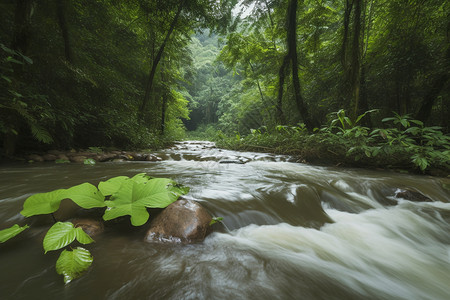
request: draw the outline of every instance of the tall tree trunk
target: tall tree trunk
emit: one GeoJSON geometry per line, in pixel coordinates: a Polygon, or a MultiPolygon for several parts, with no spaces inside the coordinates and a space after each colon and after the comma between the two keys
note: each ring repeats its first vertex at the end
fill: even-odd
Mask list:
{"type": "Polygon", "coordinates": [[[161,118],[161,128],[160,126],[161,135],[164,135],[165,129],[166,110],[167,108],[167,93],[164,93],[162,97],[162,101],[161,118]]]}
{"type": "Polygon", "coordinates": [[[283,105],[282,105],[284,86],[285,78],[287,74],[287,70],[289,61],[289,54],[287,54],[284,58],[279,70],[279,80],[278,93],[276,107],[276,121],[280,124],[284,124],[285,122],[285,117],[283,111],[283,105]]]}
{"type": "Polygon", "coordinates": [[[359,108],[360,94],[361,63],[361,2],[364,0],[354,0],[355,8],[354,7],[353,30],[352,55],[352,60],[350,72],[350,76],[352,85],[352,108],[351,117],[354,121],[357,117],[359,108]]]}
{"type": "Polygon", "coordinates": [[[11,48],[20,52],[25,55],[26,55],[28,49],[30,36],[31,36],[31,17],[33,4],[33,0],[17,0],[16,3],[15,15],[14,26],[14,32],[13,39],[11,44],[11,48]]]}
{"type": "Polygon", "coordinates": [[[57,0],[57,14],[59,27],[60,27],[64,43],[64,48],[65,58],[69,63],[73,63],[73,56],[71,46],[68,29],[66,17],[66,0],[57,0]]]}
{"type": "Polygon", "coordinates": [[[348,33],[349,30],[351,13],[353,8],[353,1],[349,3],[349,0],[346,0],[345,10],[344,15],[344,28],[343,39],[341,49],[341,62],[344,69],[345,71],[347,68],[346,58],[347,54],[346,52],[347,47],[348,33]]]}
{"type": "Polygon", "coordinates": [[[170,25],[169,29],[166,34],[165,38],[158,51],[152,63],[152,67],[149,76],[148,82],[147,82],[145,94],[139,110],[141,120],[144,116],[149,100],[154,78],[158,64],[162,57],[164,50],[177,23],[179,17],[183,9],[184,4],[186,0],[182,0],[179,4],[176,14],[170,25]]]}
{"type": "Polygon", "coordinates": [[[292,78],[296,105],[305,124],[307,129],[310,131],[312,131],[314,127],[312,120],[309,115],[307,107],[301,94],[301,90],[298,72],[297,42],[297,36],[296,32],[297,26],[297,0],[290,0],[288,7],[288,28],[287,32],[288,54],[287,54],[291,61],[292,71],[292,78]]]}

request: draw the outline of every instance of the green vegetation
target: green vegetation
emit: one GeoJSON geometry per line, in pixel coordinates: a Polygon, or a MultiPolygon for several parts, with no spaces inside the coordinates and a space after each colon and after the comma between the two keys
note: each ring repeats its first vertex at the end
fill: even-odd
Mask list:
{"type": "MultiPolygon", "coordinates": [[[[381,129],[372,129],[362,126],[356,125],[345,116],[345,111],[341,110],[330,115],[337,117],[330,121],[329,125],[315,130],[314,134],[309,133],[303,123],[299,126],[278,126],[274,128],[263,127],[251,130],[250,134],[242,137],[238,134],[232,137],[217,132],[214,138],[219,146],[238,150],[261,151],[298,155],[300,160],[317,163],[329,163],[337,165],[373,167],[392,168],[404,170],[415,170],[419,172],[441,175],[447,175],[450,171],[450,136],[443,134],[440,127],[425,127],[421,121],[411,119],[408,115],[382,119],[384,123],[392,125],[381,129]]],[[[360,121],[365,114],[356,120],[360,121]]]]}
{"type": "MultiPolygon", "coordinates": [[[[26,199],[21,214],[26,217],[44,214],[51,214],[57,211],[62,200],[70,199],[83,209],[105,208],[103,218],[106,222],[129,214],[132,226],[140,226],[145,224],[149,218],[148,208],[165,208],[181,196],[189,192],[189,188],[179,185],[175,181],[165,178],[154,178],[142,173],[131,178],[124,176],[119,176],[99,183],[98,188],[88,182],[66,189],[59,189],[54,191],[32,195],[26,199]]],[[[59,222],[55,220],[55,224],[47,231],[43,241],[43,245],[45,253],[66,248],[74,241],[86,245],[95,241],[80,228],[75,226],[70,222],[59,222]]],[[[65,249],[61,252],[56,264],[57,273],[63,275],[65,284],[72,280],[82,275],[86,271],[94,260],[89,251],[80,247],[73,249],[65,249]]],[[[11,227],[0,231],[0,242],[3,243],[19,234],[30,226],[21,226],[16,224],[11,227]]]]}
{"type": "MultiPolygon", "coordinates": [[[[236,30],[227,34],[214,52],[221,51],[216,61],[211,60],[209,72],[220,67],[229,71],[216,77],[214,82],[228,81],[228,86],[214,85],[214,96],[202,101],[203,114],[191,115],[190,124],[198,124],[193,129],[197,129],[190,137],[217,140],[220,146],[229,148],[295,154],[308,161],[366,167],[391,167],[429,173],[449,174],[449,143],[450,87],[449,83],[450,49],[448,14],[450,7],[448,1],[407,2],[396,0],[385,2],[366,0],[344,1],[318,1],[272,0],[266,1],[244,0],[241,6],[248,11],[237,23],[236,30]]],[[[209,40],[204,40],[201,47],[195,42],[194,47],[205,50],[210,48],[209,40]]],[[[190,94],[194,95],[205,88],[204,79],[190,94]]],[[[209,57],[202,54],[201,62],[209,57]]],[[[195,96],[194,101],[204,98],[195,96]]],[[[209,71],[200,69],[203,74],[209,71]]]]}
{"type": "MultiPolygon", "coordinates": [[[[421,1],[327,0],[247,0],[119,1],[53,0],[44,2],[33,0],[7,1],[0,3],[0,135],[3,155],[12,156],[16,151],[82,148],[97,152],[107,147],[126,148],[158,148],[185,137],[185,127],[190,131],[189,138],[209,139],[217,130],[227,135],[259,140],[271,133],[278,144],[284,141],[301,148],[286,150],[306,154],[316,152],[316,159],[346,162],[358,160],[360,165],[376,165],[376,161],[383,162],[385,154],[392,165],[412,165],[423,171],[446,165],[450,107],[450,77],[449,2],[442,0],[421,1]],[[264,137],[255,139],[251,130],[258,129],[264,137]],[[298,142],[291,136],[300,136],[298,142]]],[[[269,143],[260,147],[272,148],[269,143]]]]}

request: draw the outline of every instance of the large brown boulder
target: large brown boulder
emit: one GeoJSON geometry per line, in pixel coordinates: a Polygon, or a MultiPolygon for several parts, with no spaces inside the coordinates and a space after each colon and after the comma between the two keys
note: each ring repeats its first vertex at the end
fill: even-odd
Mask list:
{"type": "Polygon", "coordinates": [[[211,215],[198,203],[194,201],[182,199],[171,204],[160,213],[152,222],[145,238],[146,241],[169,242],[180,242],[187,243],[204,241],[204,239],[210,231],[210,223],[212,219],[211,215]]]}

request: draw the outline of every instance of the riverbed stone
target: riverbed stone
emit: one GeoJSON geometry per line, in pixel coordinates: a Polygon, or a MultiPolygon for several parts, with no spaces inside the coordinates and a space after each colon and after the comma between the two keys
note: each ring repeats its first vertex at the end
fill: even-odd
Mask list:
{"type": "Polygon", "coordinates": [[[77,156],[72,156],[70,157],[70,161],[76,163],[80,163],[84,162],[84,161],[86,158],[86,156],[81,156],[75,155],[77,156]]]}
{"type": "Polygon", "coordinates": [[[30,160],[36,162],[43,162],[44,160],[45,159],[41,156],[36,154],[32,154],[27,157],[29,161],[30,160]]]}
{"type": "Polygon", "coordinates": [[[200,242],[204,240],[211,230],[210,224],[212,217],[205,208],[195,201],[185,199],[181,199],[171,204],[160,213],[152,222],[145,238],[146,241],[163,242],[187,243],[200,242]]]}
{"type": "Polygon", "coordinates": [[[54,161],[58,158],[57,157],[56,155],[47,153],[48,154],[43,155],[43,159],[46,161],[54,161]]]}
{"type": "Polygon", "coordinates": [[[419,192],[413,190],[407,189],[397,189],[395,193],[395,197],[397,198],[401,198],[407,200],[415,202],[432,202],[432,200],[428,197],[424,195],[419,192]]]}

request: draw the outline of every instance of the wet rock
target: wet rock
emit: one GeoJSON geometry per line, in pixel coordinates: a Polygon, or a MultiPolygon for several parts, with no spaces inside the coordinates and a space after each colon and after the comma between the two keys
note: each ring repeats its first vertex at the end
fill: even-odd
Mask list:
{"type": "Polygon", "coordinates": [[[432,202],[432,200],[419,192],[407,189],[397,189],[395,193],[395,198],[400,198],[411,201],[416,202],[432,202]]]}
{"type": "Polygon", "coordinates": [[[204,239],[210,231],[211,226],[209,225],[212,219],[211,215],[198,202],[182,199],[173,203],[163,210],[151,223],[150,228],[147,233],[145,239],[146,241],[169,242],[180,242],[187,243],[204,241],[204,239]]]}
{"type": "Polygon", "coordinates": [[[36,154],[32,154],[27,157],[29,161],[30,160],[31,160],[35,162],[43,162],[44,160],[45,159],[41,156],[36,154]]]}
{"type": "Polygon", "coordinates": [[[73,223],[75,227],[79,227],[83,229],[83,231],[87,233],[88,235],[92,237],[97,235],[103,232],[104,231],[104,227],[102,222],[98,220],[92,219],[73,219],[72,222],[73,223]]]}
{"type": "Polygon", "coordinates": [[[235,160],[222,160],[218,162],[221,164],[245,164],[246,162],[247,161],[235,160]]]}
{"type": "Polygon", "coordinates": [[[57,156],[61,154],[62,154],[64,153],[58,150],[50,150],[46,152],[49,154],[51,154],[57,156]]]}
{"type": "Polygon", "coordinates": [[[52,154],[46,153],[48,154],[43,155],[43,159],[46,161],[55,161],[57,158],[57,156],[52,154]]]}
{"type": "Polygon", "coordinates": [[[112,153],[107,153],[99,155],[97,159],[99,162],[103,162],[111,160],[117,157],[117,155],[112,153]]]}
{"type": "Polygon", "coordinates": [[[58,159],[63,160],[67,160],[68,162],[69,159],[67,155],[65,154],[60,154],[56,157],[58,157],[58,159]]]}
{"type": "Polygon", "coordinates": [[[84,161],[86,158],[86,156],[82,156],[74,155],[76,156],[71,156],[70,159],[71,162],[80,163],[84,162],[84,161]]]}
{"type": "Polygon", "coordinates": [[[156,156],[152,154],[148,154],[146,155],[145,156],[145,160],[148,161],[159,161],[163,160],[161,158],[156,156]]]}

